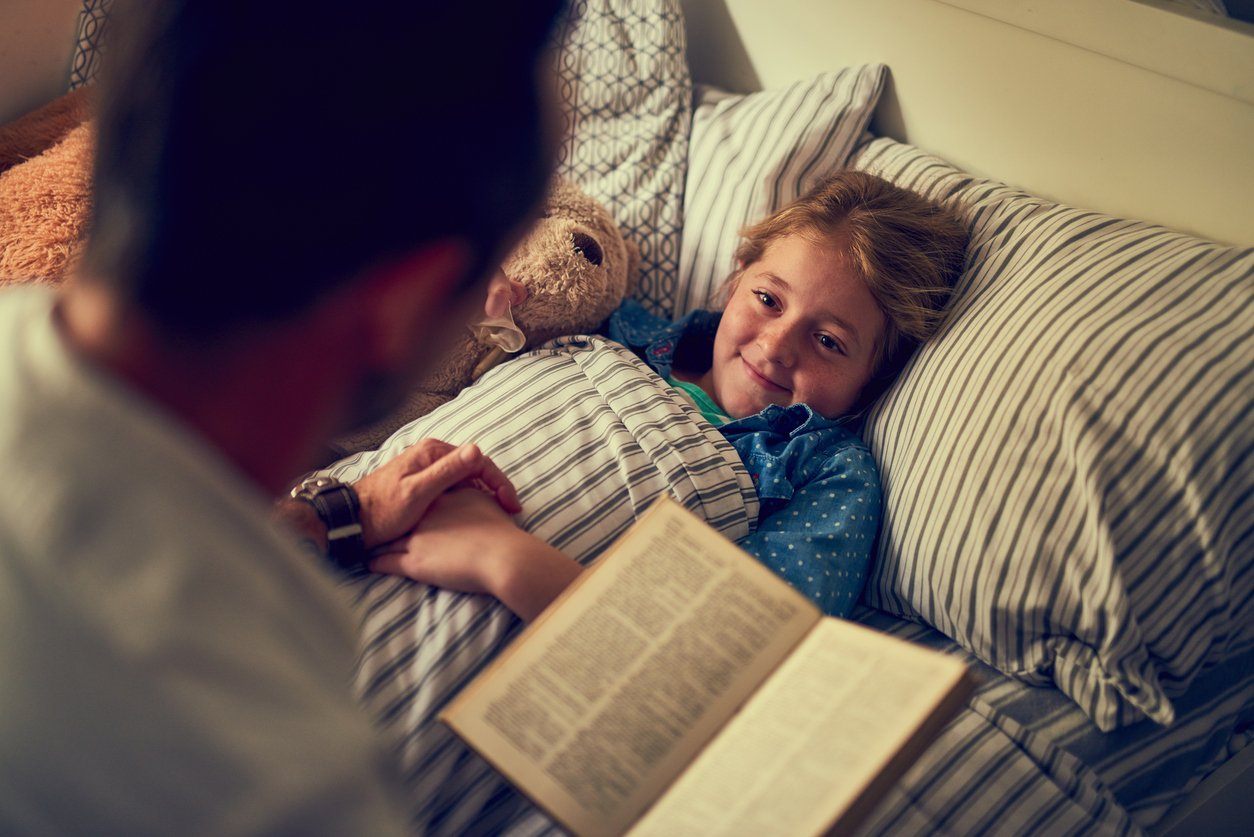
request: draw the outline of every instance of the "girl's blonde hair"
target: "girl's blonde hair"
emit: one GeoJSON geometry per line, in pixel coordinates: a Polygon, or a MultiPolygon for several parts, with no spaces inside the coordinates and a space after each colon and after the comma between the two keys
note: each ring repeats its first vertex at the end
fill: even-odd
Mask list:
{"type": "Polygon", "coordinates": [[[744,269],[760,259],[771,242],[790,235],[803,235],[819,246],[840,246],[852,261],[886,318],[886,329],[874,356],[874,376],[884,384],[897,373],[917,346],[934,335],[943,319],[956,282],[962,271],[968,239],[967,228],[955,210],[868,173],[846,170],[830,176],[805,195],[761,221],[740,231],[742,241],[736,252],[739,268],[728,280],[729,291],[735,285],[744,269]]]}

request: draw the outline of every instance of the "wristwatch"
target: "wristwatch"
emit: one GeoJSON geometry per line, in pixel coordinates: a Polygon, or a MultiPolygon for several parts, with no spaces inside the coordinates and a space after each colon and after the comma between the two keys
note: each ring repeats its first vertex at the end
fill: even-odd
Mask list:
{"type": "Polygon", "coordinates": [[[360,504],[356,493],[351,486],[334,478],[322,476],[305,480],[291,490],[291,497],[307,502],[312,506],[327,530],[328,555],[332,562],[342,569],[348,571],[360,569],[366,560],[360,513],[360,504]]]}

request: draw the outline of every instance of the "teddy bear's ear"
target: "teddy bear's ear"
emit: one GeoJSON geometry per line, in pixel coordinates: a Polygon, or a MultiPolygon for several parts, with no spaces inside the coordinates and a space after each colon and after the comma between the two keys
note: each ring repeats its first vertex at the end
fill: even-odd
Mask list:
{"type": "Polygon", "coordinates": [[[641,256],[639,247],[634,241],[624,238],[624,242],[627,260],[626,283],[625,297],[631,297],[638,284],[638,273],[640,268],[641,256]]]}

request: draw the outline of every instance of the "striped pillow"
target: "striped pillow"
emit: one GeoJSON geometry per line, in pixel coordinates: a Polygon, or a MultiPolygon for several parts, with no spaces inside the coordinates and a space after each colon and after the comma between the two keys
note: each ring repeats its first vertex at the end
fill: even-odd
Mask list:
{"type": "Polygon", "coordinates": [[[559,171],[607,207],[627,239],[640,248],[640,271],[634,296],[653,312],[664,316],[672,309],[679,252],[683,194],[691,110],[691,90],[682,12],[678,0],[624,3],[611,0],[575,0],[561,33],[557,66],[559,90],[566,122],[559,171]]]}
{"type": "Polygon", "coordinates": [[[716,308],[719,288],[733,268],[739,229],[800,196],[824,176],[844,166],[868,125],[887,76],[887,69],[879,63],[826,73],[782,89],[741,96],[706,90],[694,111],[684,194],[684,228],[679,265],[679,286],[671,316],[678,317],[694,309],[716,308]]]}
{"type": "Polygon", "coordinates": [[[1254,388],[1254,250],[1224,246],[1151,225],[1070,208],[964,174],[941,160],[886,138],[868,143],[852,165],[933,197],[955,201],[968,215],[973,236],[953,315],[937,339],[923,349],[869,416],[866,434],[884,481],[884,527],[865,597],[872,606],[935,626],[991,665],[1033,684],[1057,684],[1105,731],[1148,717],[1165,725],[1173,720],[1171,696],[1181,694],[1202,669],[1254,644],[1254,484],[1251,398],[1254,388]]]}

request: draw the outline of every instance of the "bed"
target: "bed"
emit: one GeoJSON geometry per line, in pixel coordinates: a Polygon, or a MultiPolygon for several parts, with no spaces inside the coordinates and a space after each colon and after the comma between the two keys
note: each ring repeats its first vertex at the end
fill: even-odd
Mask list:
{"type": "MultiPolygon", "coordinates": [[[[911,124],[909,79],[878,62],[835,66],[806,39],[786,59],[814,71],[747,94],[691,82],[682,8],[673,3],[579,3],[562,39],[559,66],[569,125],[562,170],[607,204],[643,253],[639,298],[656,311],[673,316],[711,303],[729,266],[736,228],[796,195],[824,172],[848,164],[961,206],[972,228],[972,246],[953,318],[873,410],[865,432],[884,474],[886,523],[858,621],[965,660],[982,684],[972,700],[861,829],[865,833],[1139,833],[1240,827],[1240,788],[1248,788],[1254,690],[1248,429],[1254,256],[1230,213],[1181,216],[1174,202],[1144,202],[1140,218],[1209,233],[1215,240],[1116,215],[1128,191],[1115,176],[1076,198],[1097,209],[1071,207],[1068,183],[1048,184],[1049,165],[1013,172],[1031,191],[970,172],[884,131],[911,124]]],[[[478,442],[524,485],[535,485],[522,524],[588,563],[661,491],[671,493],[732,537],[754,523],[741,469],[716,443],[699,416],[673,400],[638,360],[587,335],[562,340],[500,367],[447,408],[404,428],[378,451],[338,463],[331,472],[351,480],[425,434],[478,442]]],[[[414,826],[429,833],[549,833],[553,825],[433,720],[436,710],[511,639],[518,623],[490,602],[374,577],[356,583],[366,645],[357,684],[396,748],[415,799],[414,826]]],[[[841,43],[858,43],[888,16],[863,4],[758,6],[690,3],[703,25],[687,32],[707,57],[741,64],[704,80],[735,87],[744,77],[751,38],[777,45],[802,28],[807,16],[842,16],[841,43]],[[707,39],[721,28],[726,41],[717,49],[707,39]]],[[[955,14],[951,4],[918,3],[920,14],[955,14]]]]}
{"type": "MultiPolygon", "coordinates": [[[[641,251],[640,300],[668,316],[710,304],[727,269],[737,226],[787,201],[825,172],[848,164],[959,205],[972,227],[972,246],[953,317],[867,417],[867,439],[883,469],[886,521],[857,621],[964,660],[980,680],[974,697],[860,829],[865,834],[1238,833],[1254,786],[1254,647],[1250,392],[1254,390],[1254,259],[1249,148],[1254,140],[1253,50],[1245,32],[1145,17],[1163,10],[1124,0],[1091,0],[1084,10],[1130,35],[1175,27],[1190,39],[1192,64],[1150,45],[1103,44],[1066,20],[1078,1],[1052,14],[1032,5],[930,0],[875,2],[578,0],[560,37],[558,71],[568,121],[562,171],[604,202],[641,251]],[[1188,120],[1187,139],[1160,124],[1188,120]]],[[[402,428],[380,447],[329,466],[328,473],[352,480],[425,435],[480,443],[524,489],[523,525],[588,563],[660,493],[670,493],[733,539],[756,525],[756,495],[732,448],[631,354],[595,335],[572,335],[497,367],[454,403],[402,428]]],[[[399,755],[419,833],[550,833],[555,826],[433,720],[440,707],[516,635],[520,623],[493,601],[372,575],[350,581],[363,626],[357,689],[399,755]]]]}

